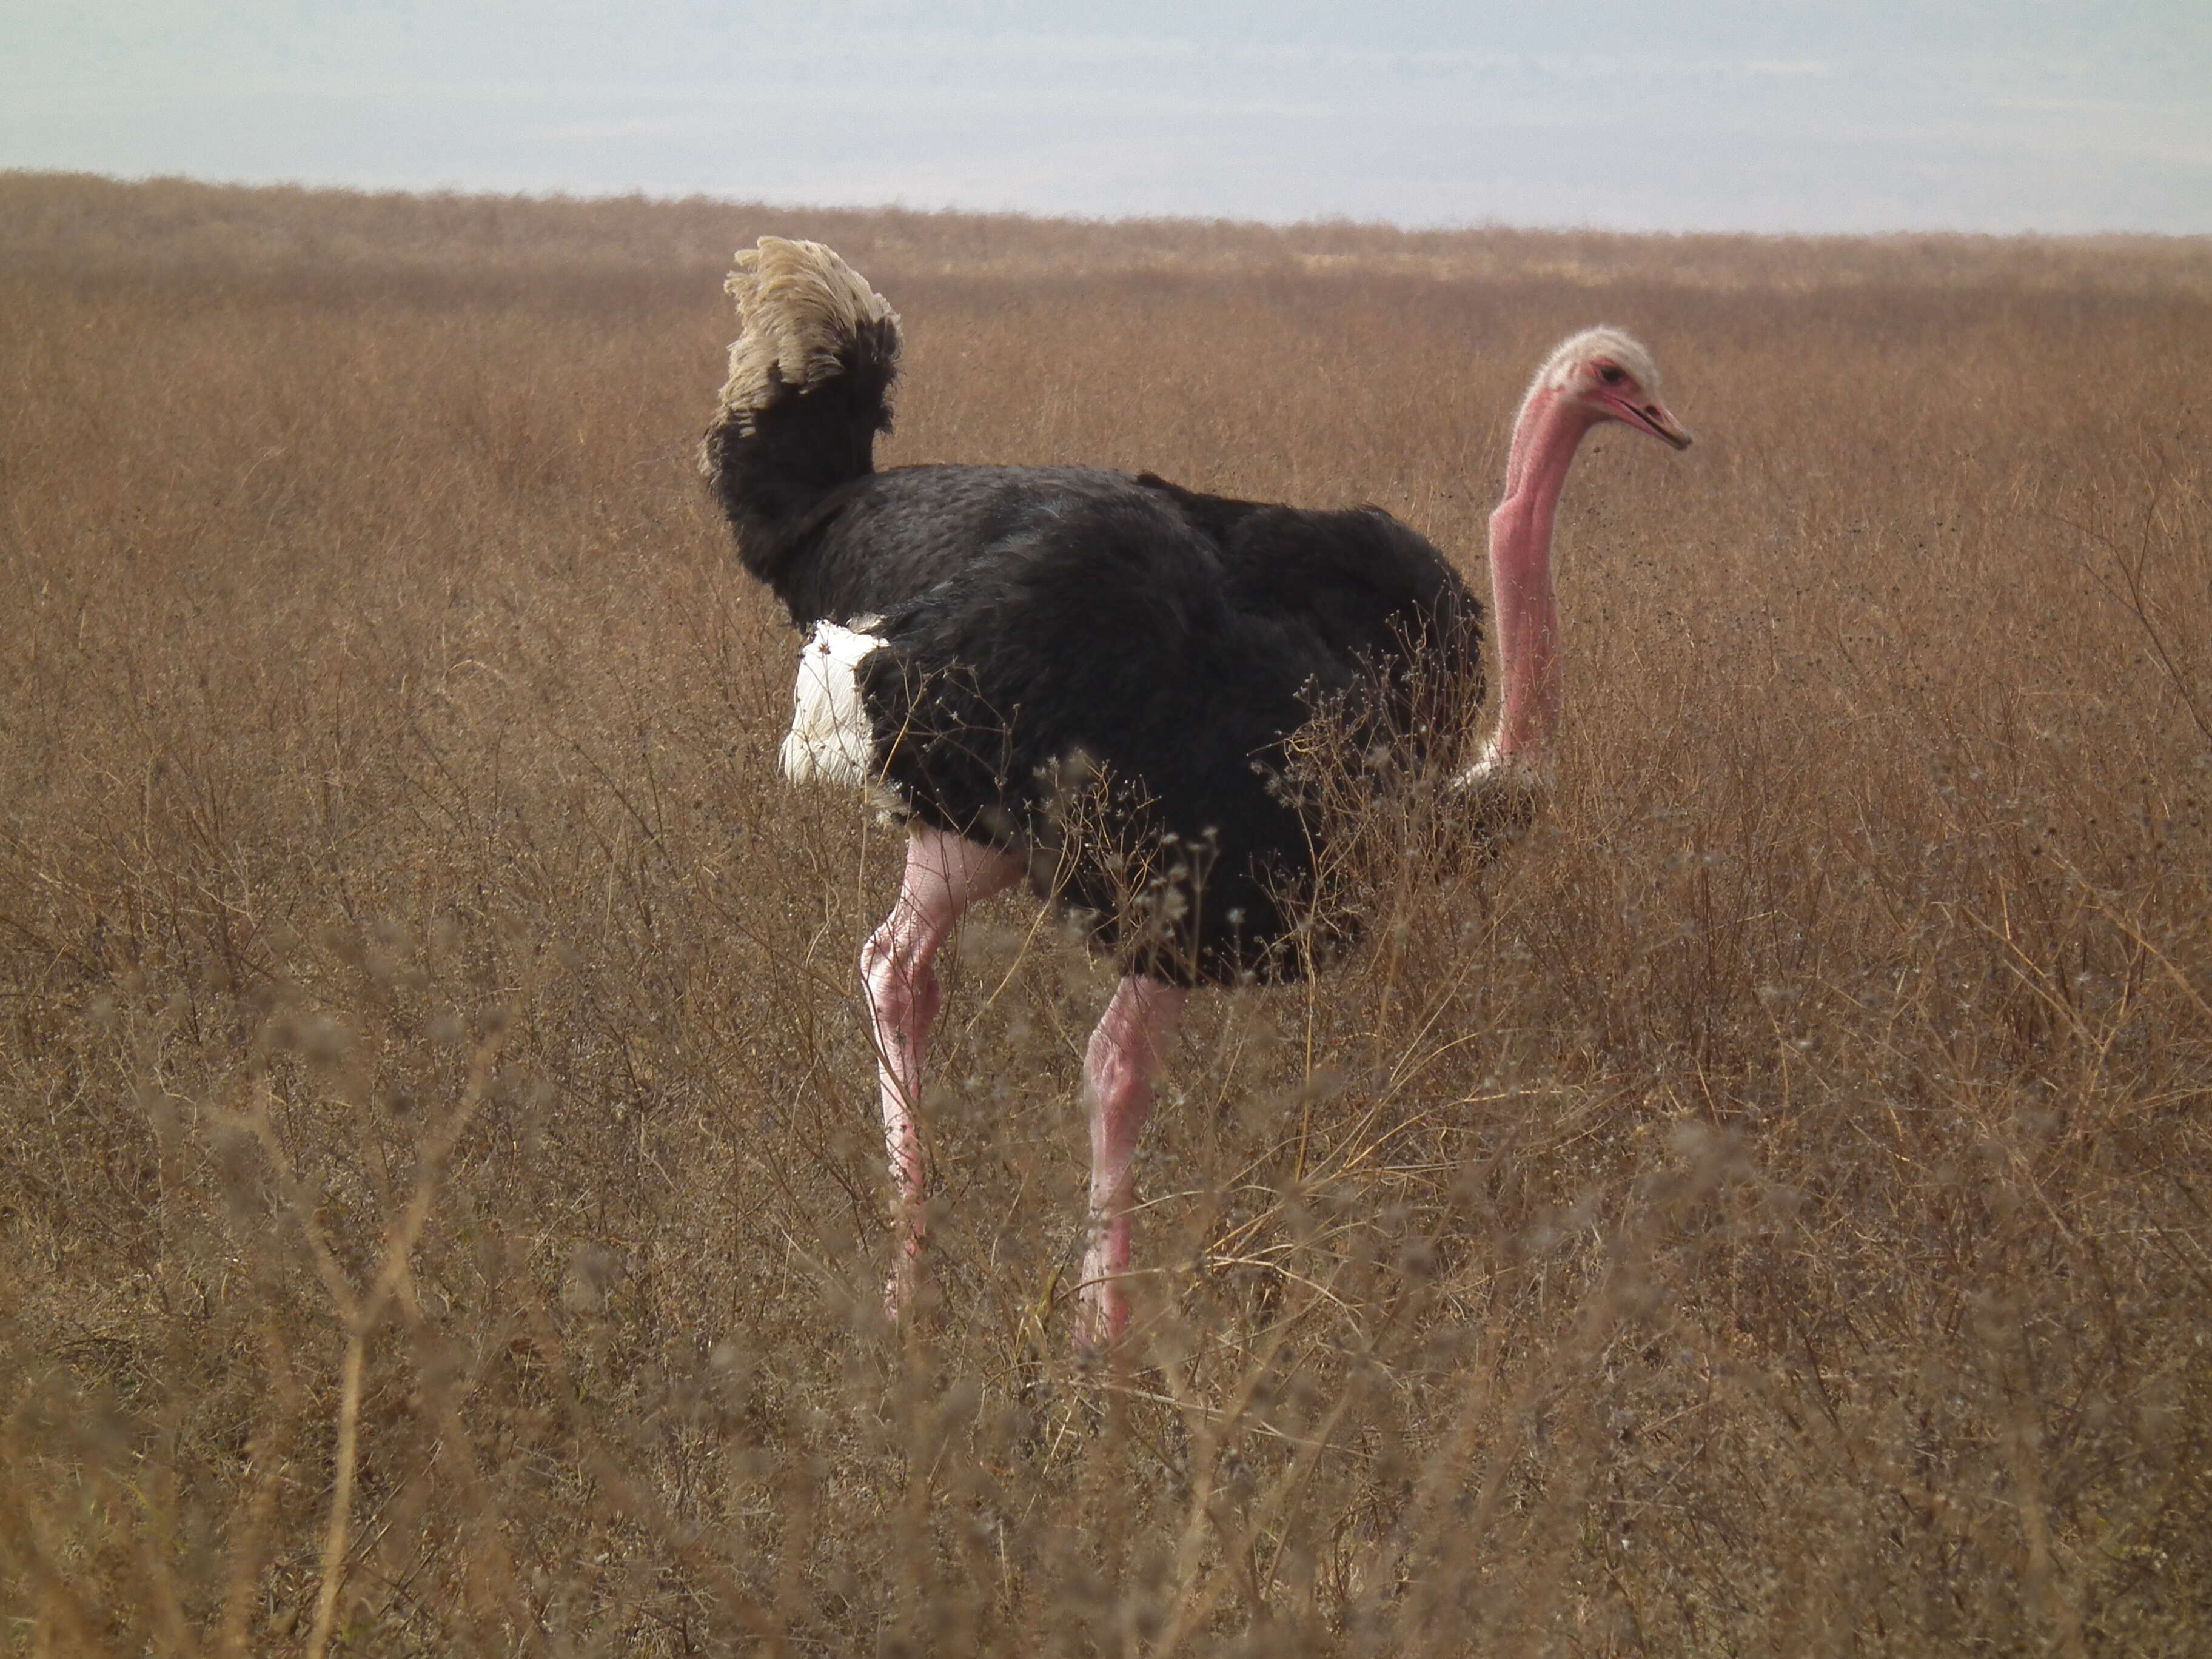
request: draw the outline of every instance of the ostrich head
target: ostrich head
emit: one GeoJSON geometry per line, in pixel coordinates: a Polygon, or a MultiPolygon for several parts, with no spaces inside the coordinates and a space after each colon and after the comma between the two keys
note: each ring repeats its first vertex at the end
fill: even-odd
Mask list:
{"type": "Polygon", "coordinates": [[[1530,392],[1548,391],[1589,414],[1592,421],[1615,420],[1661,438],[1677,450],[1686,448],[1692,441],[1661,401],[1658,370],[1647,349],[1620,329],[1601,325],[1571,337],[1557,349],[1540,370],[1530,392]]]}

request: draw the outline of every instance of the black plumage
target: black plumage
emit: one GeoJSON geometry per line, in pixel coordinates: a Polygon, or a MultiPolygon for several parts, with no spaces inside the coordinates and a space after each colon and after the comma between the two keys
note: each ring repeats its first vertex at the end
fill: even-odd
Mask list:
{"type": "Polygon", "coordinates": [[[701,444],[700,465],[738,538],[741,559],[750,575],[771,586],[789,607],[795,624],[861,613],[840,608],[839,581],[856,573],[819,567],[818,532],[836,515],[840,498],[852,485],[872,477],[874,438],[893,423],[889,390],[896,373],[899,343],[896,319],[884,319],[840,331],[832,373],[808,386],[791,386],[770,369],[764,386],[736,393],[754,402],[726,404],[701,444]]]}
{"type": "Polygon", "coordinates": [[[1290,775],[1285,741],[1324,707],[1343,714],[1356,746],[1420,741],[1411,665],[1462,678],[1479,674],[1479,604],[1426,541],[1376,509],[1312,514],[1208,497],[1115,472],[1000,471],[992,476],[991,531],[966,543],[963,568],[890,610],[871,631],[888,644],[862,663],[861,682],[882,774],[926,823],[1028,857],[1035,886],[1083,911],[1097,939],[1129,970],[1176,984],[1297,975],[1310,963],[1315,934],[1300,931],[1314,894],[1316,844],[1325,828],[1290,775]]]}

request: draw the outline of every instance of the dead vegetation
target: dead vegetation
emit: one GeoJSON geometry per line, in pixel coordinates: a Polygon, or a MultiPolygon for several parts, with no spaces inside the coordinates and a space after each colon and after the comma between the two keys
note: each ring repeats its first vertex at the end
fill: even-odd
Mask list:
{"type": "Polygon", "coordinates": [[[1221,1654],[2185,1652],[2212,1640],[2212,830],[2210,260],[2201,243],[1797,242],[780,213],[717,205],[356,198],[12,175],[0,259],[0,1650],[25,1653],[1221,1654]],[[958,945],[928,1123],[942,1178],[935,1318],[904,1335],[880,1328],[884,1193],[851,963],[893,885],[894,850],[856,808],[774,781],[793,644],[738,572],[688,461],[721,372],[728,251],[771,229],[833,240],[902,312],[910,339],[893,459],[1089,460],[1315,504],[1370,499],[1476,557],[1516,394],[1545,347],[1601,318],[1644,335],[1699,446],[1680,460],[1601,437],[1560,522],[1571,726],[1564,795],[1510,858],[1478,872],[1418,802],[1362,803],[1364,945],[1318,985],[1196,1003],[1144,1159],[1142,1334],[1109,1370],[1071,1358],[1064,1271],[1081,1242],[1078,1053],[1107,981],[1024,901],[988,906],[958,945]]]}

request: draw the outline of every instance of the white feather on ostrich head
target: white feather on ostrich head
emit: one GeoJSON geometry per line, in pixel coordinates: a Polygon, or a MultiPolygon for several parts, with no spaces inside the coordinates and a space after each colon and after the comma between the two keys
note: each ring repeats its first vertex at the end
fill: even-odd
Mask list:
{"type": "Polygon", "coordinates": [[[1620,328],[1601,325],[1572,336],[1558,346],[1536,374],[1530,390],[1568,391],[1575,389],[1572,384],[1576,371],[1585,364],[1607,361],[1631,374],[1645,392],[1656,397],[1660,390],[1660,374],[1650,351],[1620,328]]]}
{"type": "Polygon", "coordinates": [[[1524,408],[1546,397],[1578,406],[1597,420],[1617,420],[1659,437],[1678,450],[1690,447],[1692,437],[1667,410],[1660,395],[1660,374],[1650,352],[1620,328],[1602,325],[1579,332],[1556,348],[1539,371],[1524,400],[1524,408]]]}
{"type": "Polygon", "coordinates": [[[741,332],[730,347],[728,375],[719,400],[743,434],[751,431],[751,416],[767,407],[778,386],[806,388],[838,374],[840,353],[862,328],[887,323],[896,335],[899,320],[887,301],[830,248],[815,242],[763,236],[755,250],[738,252],[725,288],[736,301],[741,332]]]}

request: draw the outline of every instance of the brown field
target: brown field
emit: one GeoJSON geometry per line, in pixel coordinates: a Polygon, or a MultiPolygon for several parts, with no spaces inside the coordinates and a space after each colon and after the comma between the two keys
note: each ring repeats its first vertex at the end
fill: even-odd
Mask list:
{"type": "Polygon", "coordinates": [[[9,174],[0,193],[0,1653],[676,1655],[2169,1654],[2212,1650],[2212,250],[2205,241],[1791,240],[1144,223],[257,191],[9,174]],[[1681,458],[1618,429],[1589,446],[1560,517],[1571,722],[1562,790],[1536,831],[1486,872],[1450,857],[1419,799],[1370,803],[1358,868],[1368,942],[1315,986],[1198,998],[1142,1159],[1140,1334],[1106,1367],[1071,1355],[1066,1268],[1081,1243],[1080,1046],[1111,975],[1016,898],[980,910],[953,957],[928,1124],[941,1180],[933,1317],[884,1328],[884,1183],[852,962],[893,889],[896,834],[774,775],[794,642],[738,568],[690,463],[722,372],[728,253],[769,230],[838,245],[902,310],[909,341],[892,459],[1090,460],[1313,505],[1374,500],[1479,565],[1509,419],[1542,349],[1599,319],[1644,335],[1698,446],[1681,458]]]}

